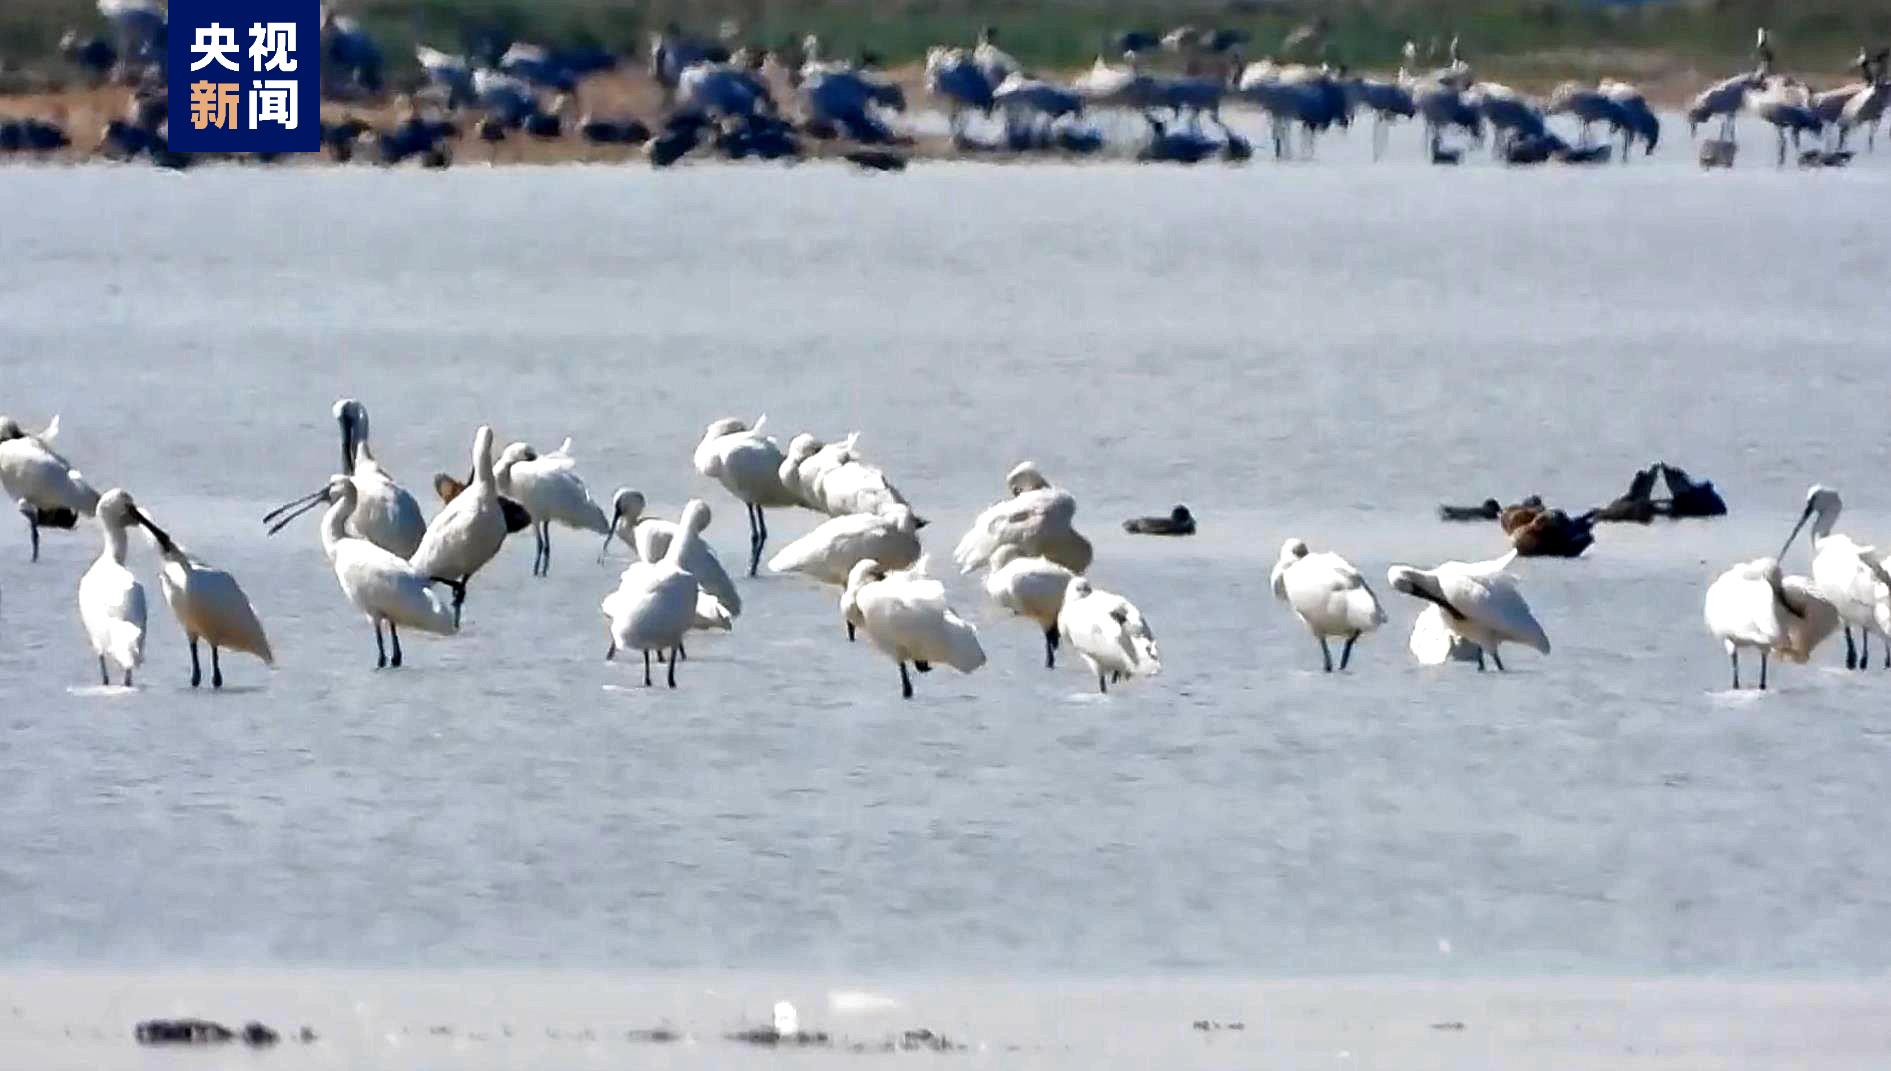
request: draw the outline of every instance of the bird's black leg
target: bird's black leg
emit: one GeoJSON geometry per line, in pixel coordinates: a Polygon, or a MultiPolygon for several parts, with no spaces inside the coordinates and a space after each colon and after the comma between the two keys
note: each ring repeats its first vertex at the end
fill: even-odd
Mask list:
{"type": "Polygon", "coordinates": [[[1767,688],[1767,676],[1769,653],[1768,649],[1762,648],[1760,655],[1761,668],[1760,673],[1759,689],[1763,691],[1767,688]]]}
{"type": "Polygon", "coordinates": [[[36,511],[27,512],[25,516],[29,529],[31,544],[31,561],[36,563],[39,557],[40,546],[39,528],[36,511]]]}
{"type": "Polygon", "coordinates": [[[400,668],[403,663],[403,658],[397,626],[394,622],[390,621],[388,627],[393,652],[391,661],[391,665],[395,668],[400,668]]]}
{"type": "Polygon", "coordinates": [[[1855,669],[1857,660],[1856,649],[1849,624],[1843,628],[1846,645],[1846,656],[1845,665],[1847,669],[1855,669]]]}
{"type": "Polygon", "coordinates": [[[1353,647],[1361,633],[1355,630],[1347,639],[1343,648],[1339,669],[1343,671],[1347,669],[1353,647]]]}
{"type": "Polygon", "coordinates": [[[1861,627],[1859,631],[1859,647],[1858,668],[1862,670],[1868,668],[1869,656],[1869,628],[1861,627]]]}
{"type": "Polygon", "coordinates": [[[133,687],[133,676],[131,668],[126,668],[123,679],[123,687],[128,689],[133,687]]]}
{"type": "Polygon", "coordinates": [[[676,653],[675,657],[684,660],[688,658],[685,646],[680,641],[676,646],[676,653]]]}
{"type": "Polygon", "coordinates": [[[759,526],[759,507],[748,505],[748,512],[751,531],[751,561],[749,569],[749,577],[756,577],[763,539],[759,526]]]}
{"type": "Polygon", "coordinates": [[[1316,639],[1320,646],[1322,653],[1324,671],[1330,674],[1333,670],[1333,665],[1328,644],[1324,635],[1316,635],[1316,639]]]}
{"type": "Polygon", "coordinates": [[[377,668],[385,668],[387,664],[387,657],[380,619],[376,619],[374,623],[379,656],[377,668]]]}
{"type": "Polygon", "coordinates": [[[199,644],[197,636],[190,636],[189,644],[192,666],[191,685],[194,689],[201,685],[201,672],[199,658],[199,644]]]}
{"type": "Polygon", "coordinates": [[[544,576],[547,569],[548,547],[548,524],[541,522],[534,525],[535,545],[535,556],[533,566],[533,576],[544,576]]]}
{"type": "Polygon", "coordinates": [[[646,687],[652,686],[651,669],[650,663],[651,653],[647,648],[643,653],[644,660],[645,680],[646,687]]]}
{"type": "Polygon", "coordinates": [[[470,578],[470,574],[461,578],[457,585],[453,586],[453,609],[456,630],[460,625],[463,605],[466,595],[466,586],[470,578]]]}
{"type": "Polygon", "coordinates": [[[1493,648],[1490,653],[1493,662],[1499,672],[1508,672],[1502,662],[1497,649],[1493,648]]]}
{"type": "Polygon", "coordinates": [[[1046,647],[1046,669],[1055,669],[1055,653],[1058,646],[1059,636],[1057,629],[1052,628],[1045,631],[1046,647]]]}
{"type": "Polygon", "coordinates": [[[913,688],[904,661],[898,662],[902,685],[902,698],[910,700],[913,696],[913,688]]]}
{"type": "Polygon", "coordinates": [[[855,624],[851,621],[845,621],[848,640],[850,643],[855,642],[856,630],[855,624]]]}
{"type": "MultiPolygon", "coordinates": [[[[223,680],[220,669],[220,650],[216,644],[211,644],[213,670],[212,679],[214,688],[220,690],[223,686],[223,680]]],[[[396,646],[398,652],[398,640],[396,646]]]]}
{"type": "Polygon", "coordinates": [[[1734,648],[1730,653],[1730,658],[1732,666],[1732,688],[1736,691],[1740,689],[1739,670],[1738,649],[1734,648]]]}
{"type": "Polygon", "coordinates": [[[1481,673],[1486,671],[1485,654],[1483,647],[1479,646],[1477,652],[1477,657],[1476,662],[1478,671],[1481,673]]]}
{"type": "Polygon", "coordinates": [[[1107,685],[1105,675],[1099,671],[1098,676],[1099,692],[1102,694],[1107,694],[1107,685]]]}
{"type": "Polygon", "coordinates": [[[667,681],[668,687],[672,689],[676,688],[676,664],[679,660],[678,648],[672,648],[671,655],[668,666],[667,681]]]}
{"type": "Polygon", "coordinates": [[[99,658],[99,666],[102,684],[106,686],[110,685],[109,673],[105,658],[101,655],[99,658]]]}
{"type": "Polygon", "coordinates": [[[613,638],[607,650],[605,657],[606,662],[613,661],[617,650],[617,646],[613,638]]]}

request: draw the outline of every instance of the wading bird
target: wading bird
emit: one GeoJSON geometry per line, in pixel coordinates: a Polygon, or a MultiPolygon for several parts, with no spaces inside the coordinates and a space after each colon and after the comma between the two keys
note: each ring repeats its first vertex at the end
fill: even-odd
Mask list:
{"type": "Polygon", "coordinates": [[[1140,611],[1120,595],[1096,589],[1087,578],[1079,575],[1070,579],[1058,618],[1059,632],[1096,676],[1100,693],[1108,694],[1108,682],[1159,674],[1161,667],[1158,647],[1149,626],[1140,611]]]}
{"type": "Polygon", "coordinates": [[[1505,669],[1499,654],[1500,643],[1509,642],[1530,647],[1547,656],[1550,650],[1550,641],[1506,569],[1516,556],[1515,551],[1489,562],[1469,563],[1448,560],[1430,571],[1396,564],[1388,570],[1388,582],[1393,589],[1440,607],[1447,630],[1478,647],[1477,666],[1483,672],[1486,653],[1500,672],[1505,669]]]}
{"type": "Polygon", "coordinates": [[[975,627],[963,620],[947,604],[942,584],[925,575],[923,561],[909,571],[890,571],[870,558],[853,565],[842,600],[843,614],[851,629],[858,625],[873,645],[899,664],[902,698],[911,699],[914,693],[907,663],[923,674],[930,671],[934,663],[946,664],[963,673],[972,673],[987,661],[975,627]]]}
{"type": "Polygon", "coordinates": [[[13,418],[0,416],[0,486],[14,499],[29,528],[32,561],[38,562],[41,528],[73,530],[81,518],[93,515],[100,497],[75,467],[50,447],[60,428],[56,415],[46,429],[37,435],[27,434],[13,418]]]}
{"type": "Polygon", "coordinates": [[[126,566],[128,524],[147,524],[129,493],[114,488],[99,497],[96,513],[103,539],[103,551],[82,577],[78,589],[79,611],[91,645],[97,655],[102,685],[111,685],[110,670],[114,665],[121,673],[124,688],[133,685],[133,673],[142,663],[146,633],[147,604],[144,587],[126,566]]]}
{"type": "Polygon", "coordinates": [[[1354,644],[1364,634],[1375,630],[1387,620],[1375,596],[1356,568],[1334,552],[1310,553],[1306,542],[1291,538],[1284,543],[1270,579],[1276,597],[1287,604],[1320,644],[1325,673],[1335,669],[1328,644],[1328,637],[1345,637],[1338,669],[1346,670],[1354,644]]]}
{"type": "Polygon", "coordinates": [[[181,548],[146,515],[142,523],[156,545],[162,562],[158,576],[162,595],[188,640],[191,660],[191,687],[200,687],[202,680],[199,646],[200,640],[210,645],[213,688],[223,688],[219,653],[226,648],[252,654],[274,669],[274,656],[261,623],[247,595],[229,572],[211,567],[181,548]]]}

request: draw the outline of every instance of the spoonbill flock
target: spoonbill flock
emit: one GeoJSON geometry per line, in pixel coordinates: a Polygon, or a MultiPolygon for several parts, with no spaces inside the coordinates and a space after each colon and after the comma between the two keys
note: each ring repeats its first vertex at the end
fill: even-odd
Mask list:
{"type": "MultiPolygon", "coordinates": [[[[615,541],[630,549],[633,560],[599,604],[608,639],[605,658],[642,654],[645,686],[654,685],[653,654],[673,689],[691,631],[734,631],[745,600],[705,537],[713,516],[706,501],[690,499],[675,522],[646,515],[645,495],[631,487],[616,489],[607,514],[579,475],[569,439],[548,454],[516,441],[495,454],[495,431],[484,424],[472,432],[472,476],[430,520],[372,452],[366,406],[346,398],[334,404],[343,464],[321,486],[264,516],[269,536],[320,509],[319,541],[346,603],[374,627],[378,668],[403,666],[402,629],[450,638],[460,631],[469,585],[493,562],[509,533],[532,526],[537,543],[531,573],[548,573],[553,523],[604,537],[599,562],[615,541]],[[507,506],[525,513],[524,524],[509,523],[507,506]]],[[[747,509],[750,577],[761,567],[769,510],[804,509],[824,519],[767,560],[769,570],[834,590],[848,643],[860,636],[897,666],[902,697],[914,697],[913,676],[943,665],[970,675],[988,660],[978,629],[952,605],[924,550],[920,515],[882,470],[861,453],[858,432],[831,443],[798,434],[785,451],[763,431],[767,418],[709,423],[693,452],[693,468],[747,509]]],[[[142,528],[154,548],[159,588],[189,645],[191,687],[202,686],[201,645],[209,645],[212,688],[224,686],[223,654],[235,650],[275,667],[276,651],[238,579],[188,552],[123,488],[97,493],[73,463],[51,449],[59,419],[37,435],[0,415],[0,482],[25,518],[36,562],[42,530],[71,530],[86,516],[96,520],[103,548],[78,582],[78,609],[104,685],[132,686],[146,654],[147,596],[131,561],[130,533],[142,528]]],[[[1056,670],[1060,651],[1074,652],[1099,689],[1159,674],[1163,663],[1153,627],[1135,603],[1093,581],[1094,546],[1076,526],[1077,498],[1028,460],[1005,474],[1003,498],[977,514],[952,551],[961,574],[983,573],[980,587],[996,612],[1027,621],[1043,640],[1045,668],[1056,670]]],[[[1803,665],[1835,630],[1844,632],[1847,669],[1867,667],[1874,633],[1891,669],[1891,559],[1835,530],[1843,507],[1837,491],[1815,485],[1779,553],[1733,565],[1707,586],[1703,613],[1708,632],[1728,653],[1737,690],[1742,651],[1757,655],[1762,690],[1774,656],[1803,665]],[[1784,576],[1781,562],[1807,527],[1813,548],[1809,576],[1784,576]]],[[[1504,671],[1504,644],[1550,654],[1551,642],[1512,571],[1519,548],[1496,559],[1390,566],[1387,586],[1421,603],[1407,647],[1421,665],[1469,662],[1504,671]]],[[[1317,642],[1324,673],[1347,671],[1359,641],[1388,623],[1388,613],[1365,576],[1341,554],[1285,540],[1270,575],[1271,590],[1317,642]]],[[[1133,518],[1124,527],[1138,534],[1182,535],[1197,527],[1185,506],[1166,517],[1133,518]]],[[[1644,519],[1647,491],[1662,463],[1638,473],[1629,494],[1605,509],[1644,519]]],[[[1489,519],[1507,511],[1491,500],[1478,507],[1445,507],[1445,519],[1489,519]]],[[[1676,469],[1677,499],[1704,488],[1676,469]]]]}

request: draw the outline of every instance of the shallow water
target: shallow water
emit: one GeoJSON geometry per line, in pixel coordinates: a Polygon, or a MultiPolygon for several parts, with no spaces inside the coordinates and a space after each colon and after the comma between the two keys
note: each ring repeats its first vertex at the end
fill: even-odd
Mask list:
{"type": "MultiPolygon", "coordinates": [[[[1763,696],[1733,695],[1698,613],[1706,581],[1729,562],[1774,551],[1815,479],[1848,494],[1844,532],[1891,532],[1880,359],[1891,316],[1881,219],[1891,156],[1846,172],[1696,174],[1674,150],[1656,166],[1524,173],[1387,164],[1203,169],[927,166],[890,180],[836,169],[301,171],[8,170],[0,178],[16,206],[0,236],[0,408],[33,425],[62,412],[62,448],[102,486],[124,485],[185,544],[243,580],[282,655],[278,673],[233,655],[225,695],[190,692],[185,645],[154,592],[149,661],[134,695],[100,693],[73,596],[97,537],[55,533],[33,567],[18,526],[0,536],[0,945],[12,963],[374,965],[1418,975],[1865,974],[1890,966],[1891,862],[1881,849],[1891,675],[1838,672],[1833,647],[1763,696]],[[615,582],[591,538],[558,533],[551,578],[532,581],[525,539],[475,580],[461,637],[408,641],[409,669],[377,674],[369,629],[342,603],[309,522],[265,540],[261,513],[318,485],[336,461],[330,402],[345,393],[370,405],[378,455],[431,509],[431,473],[464,470],[474,423],[548,447],[569,434],[596,494],[630,483],[667,514],[699,494],[717,510],[711,538],[732,567],[746,545],[740,509],[688,465],[705,422],[765,411],[778,434],[855,430],[920,508],[937,560],[1026,455],[1078,496],[1099,583],[1138,602],[1161,638],[1165,674],[1100,699],[1077,668],[1045,673],[1032,628],[992,615],[969,580],[948,583],[992,657],[974,677],[935,671],[904,704],[892,664],[842,637],[833,592],[769,577],[748,584],[736,635],[695,642],[676,693],[635,687],[629,667],[605,664],[598,601],[615,582]],[[1718,482],[1735,512],[1726,522],[1609,528],[1584,560],[1525,563],[1521,580],[1556,649],[1509,656],[1510,675],[1413,668],[1403,646],[1416,606],[1378,585],[1393,621],[1335,678],[1266,584],[1283,537],[1343,551],[1376,581],[1390,563],[1493,556],[1497,529],[1436,523],[1436,502],[1531,493],[1577,508],[1613,497],[1637,467],[1664,456],[1718,482]],[[1205,526],[1192,541],[1129,538],[1116,523],[1182,501],[1205,526]]],[[[775,546],[814,526],[811,515],[772,515],[775,546]]],[[[132,566],[156,586],[142,543],[132,566]]]]}

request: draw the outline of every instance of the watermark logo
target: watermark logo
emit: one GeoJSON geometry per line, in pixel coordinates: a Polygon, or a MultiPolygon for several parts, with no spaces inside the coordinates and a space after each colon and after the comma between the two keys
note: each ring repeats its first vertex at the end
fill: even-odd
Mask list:
{"type": "Polygon", "coordinates": [[[170,0],[168,39],[169,147],[185,152],[311,152],[320,150],[320,57],[319,0],[170,0]]]}

